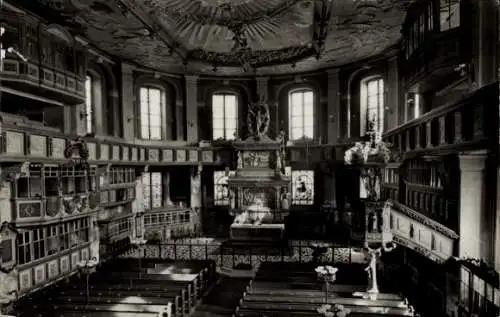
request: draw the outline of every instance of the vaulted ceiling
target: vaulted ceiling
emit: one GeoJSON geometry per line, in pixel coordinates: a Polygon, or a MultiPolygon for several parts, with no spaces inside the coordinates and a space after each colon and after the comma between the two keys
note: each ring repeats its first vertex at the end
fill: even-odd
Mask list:
{"type": "Polygon", "coordinates": [[[256,72],[260,74],[271,74],[302,71],[341,65],[376,55],[397,43],[400,38],[400,28],[405,16],[405,11],[411,0],[37,0],[35,11],[49,11],[60,20],[62,25],[68,27],[75,33],[81,33],[100,49],[124,59],[132,61],[147,67],[169,72],[240,74],[244,72],[256,72]]]}

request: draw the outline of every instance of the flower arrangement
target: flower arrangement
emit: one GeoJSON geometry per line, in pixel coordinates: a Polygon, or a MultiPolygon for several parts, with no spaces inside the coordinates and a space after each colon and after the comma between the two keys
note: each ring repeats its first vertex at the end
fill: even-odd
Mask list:
{"type": "Polygon", "coordinates": [[[346,317],[351,311],[343,306],[344,305],[336,304],[332,307],[333,306],[329,304],[325,304],[320,307],[317,310],[318,313],[326,317],[346,317]]]}
{"type": "Polygon", "coordinates": [[[317,274],[319,279],[332,282],[335,280],[335,274],[336,274],[338,270],[339,269],[331,266],[326,265],[328,266],[320,266],[316,267],[315,271],[317,274]]]}

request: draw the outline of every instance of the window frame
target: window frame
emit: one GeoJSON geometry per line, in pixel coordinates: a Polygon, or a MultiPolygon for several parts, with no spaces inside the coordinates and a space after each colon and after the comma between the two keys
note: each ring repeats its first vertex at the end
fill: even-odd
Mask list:
{"type": "Polygon", "coordinates": [[[90,73],[86,73],[85,90],[85,94],[86,96],[85,101],[85,105],[84,109],[83,114],[85,121],[85,130],[86,134],[95,133],[96,128],[95,127],[95,121],[96,95],[96,85],[98,85],[95,74],[90,73]]]}
{"type": "Polygon", "coordinates": [[[164,195],[163,191],[165,185],[162,172],[147,172],[142,174],[141,179],[143,195],[143,202],[144,210],[147,211],[156,209],[160,208],[164,206],[164,195]],[[153,188],[159,184],[153,185],[153,174],[159,175],[160,182],[159,186],[161,190],[160,189],[160,194],[159,205],[153,203],[155,202],[153,192],[153,188]],[[145,183],[145,178],[148,178],[148,183],[145,183]],[[149,192],[149,196],[144,195],[147,192],[149,192]]]}
{"type": "MultiPolygon", "coordinates": [[[[369,97],[370,99],[369,88],[369,84],[374,81],[382,81],[382,91],[378,90],[377,97],[377,123],[381,126],[379,131],[376,127],[375,132],[377,132],[381,135],[385,129],[385,123],[386,119],[385,112],[386,99],[385,86],[385,80],[382,75],[376,74],[377,75],[368,76],[362,79],[360,83],[360,134],[361,136],[365,135],[368,131],[369,97]],[[382,95],[382,104],[380,104],[380,95],[382,95]]],[[[377,89],[381,86],[377,83],[377,89]]]]}
{"type": "Polygon", "coordinates": [[[235,133],[237,136],[239,129],[239,96],[236,92],[230,91],[216,91],[211,94],[211,102],[212,134],[212,140],[216,140],[221,138],[215,138],[215,130],[223,130],[222,140],[235,140],[235,133]],[[234,109],[235,116],[234,117],[235,130],[233,135],[227,135],[228,133],[227,123],[231,118],[226,115],[226,96],[234,96],[235,100],[234,109]],[[215,106],[214,99],[215,96],[222,96],[223,103],[222,104],[222,110],[223,116],[218,119],[222,119],[223,127],[222,129],[218,128],[214,125],[215,120],[214,111],[215,106]]]}
{"type": "Polygon", "coordinates": [[[18,255],[18,265],[26,265],[43,260],[50,257],[56,257],[71,250],[80,248],[89,243],[91,238],[90,232],[91,226],[91,222],[89,217],[82,217],[75,219],[67,220],[63,222],[45,225],[25,231],[19,232],[17,236],[16,251],[18,255]],[[71,234],[75,234],[79,239],[83,233],[83,239],[78,240],[78,242],[72,245],[70,240],[71,234]],[[58,242],[56,251],[52,250],[49,240],[56,239],[58,242]],[[36,251],[37,245],[39,248],[38,253],[40,256],[36,258],[36,251]],[[35,231],[38,231],[38,238],[35,240],[35,231]]]}
{"type": "Polygon", "coordinates": [[[288,118],[289,122],[288,126],[289,132],[289,138],[291,141],[304,140],[314,140],[316,131],[314,127],[315,123],[316,113],[316,94],[314,89],[310,87],[301,87],[293,89],[288,92],[288,118]],[[301,94],[302,120],[300,129],[302,130],[302,134],[300,137],[293,135],[293,130],[298,128],[294,127],[293,123],[292,114],[292,102],[293,94],[301,94]],[[306,124],[305,105],[305,93],[309,92],[312,94],[312,112],[310,125],[312,130],[311,132],[311,136],[306,136],[305,133],[306,126],[309,126],[306,124]]]}
{"type": "Polygon", "coordinates": [[[299,170],[291,170],[291,187],[292,205],[299,206],[310,206],[314,205],[315,201],[315,174],[314,170],[303,169],[299,170]],[[306,175],[311,178],[311,182],[304,185],[309,185],[311,188],[311,200],[301,199],[297,199],[296,194],[296,178],[306,175]]]}
{"type": "Polygon", "coordinates": [[[165,88],[159,85],[148,83],[139,86],[137,91],[138,95],[137,100],[137,137],[142,140],[155,141],[164,140],[166,131],[166,122],[167,94],[165,88]],[[160,111],[159,115],[160,121],[160,129],[158,138],[151,138],[151,133],[152,129],[150,119],[151,114],[149,109],[151,108],[149,98],[150,98],[149,91],[153,89],[159,91],[160,97],[160,103],[159,107],[160,111]],[[147,108],[148,120],[150,121],[146,124],[144,124],[142,119],[143,115],[143,104],[141,98],[141,93],[142,89],[146,89],[148,97],[147,108]],[[149,135],[148,137],[143,135],[143,127],[147,127],[149,135]]]}

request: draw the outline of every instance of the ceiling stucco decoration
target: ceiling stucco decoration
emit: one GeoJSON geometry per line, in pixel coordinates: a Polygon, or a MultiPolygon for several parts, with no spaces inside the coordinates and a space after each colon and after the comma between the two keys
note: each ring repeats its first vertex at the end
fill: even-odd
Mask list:
{"type": "Polygon", "coordinates": [[[82,25],[86,37],[101,49],[126,60],[130,60],[147,67],[169,72],[193,72],[214,74],[214,70],[227,75],[236,75],[248,70],[261,74],[289,73],[337,66],[374,56],[397,44],[406,9],[413,0],[38,0],[40,4],[58,12],[67,19],[68,25],[82,25]]]}

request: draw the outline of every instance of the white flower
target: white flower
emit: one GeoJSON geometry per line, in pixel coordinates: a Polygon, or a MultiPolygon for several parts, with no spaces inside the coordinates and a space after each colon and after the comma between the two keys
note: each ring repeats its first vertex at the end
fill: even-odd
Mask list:
{"type": "Polygon", "coordinates": [[[328,317],[335,317],[335,313],[334,313],[330,311],[323,314],[325,315],[323,316],[328,317]]]}

